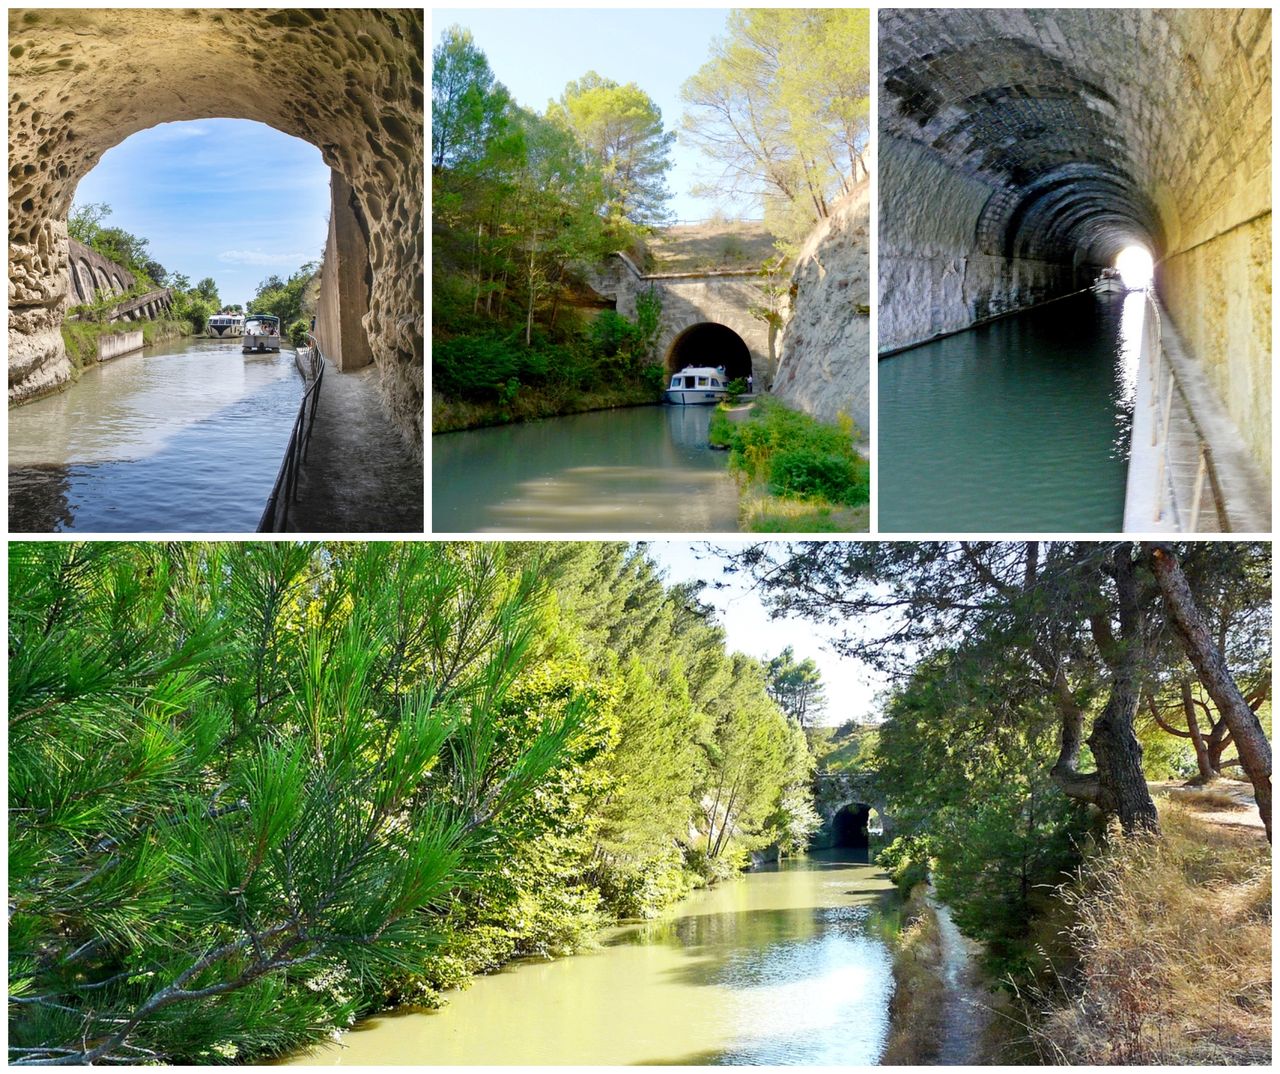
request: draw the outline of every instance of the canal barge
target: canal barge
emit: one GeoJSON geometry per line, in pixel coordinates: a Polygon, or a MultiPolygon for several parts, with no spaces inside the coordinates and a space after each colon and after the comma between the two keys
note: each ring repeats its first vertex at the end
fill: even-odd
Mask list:
{"type": "Polygon", "coordinates": [[[212,338],[237,338],[242,336],[244,332],[244,317],[238,314],[219,313],[209,317],[206,327],[207,335],[212,338]]]}
{"type": "Polygon", "coordinates": [[[665,393],[666,402],[678,405],[711,405],[723,400],[728,395],[725,374],[717,368],[688,366],[672,376],[669,386],[665,393]]]}
{"type": "Polygon", "coordinates": [[[278,352],[280,348],[280,319],[272,315],[254,315],[245,322],[242,350],[243,353],[263,352],[278,352]]]}
{"type": "Polygon", "coordinates": [[[1092,289],[1095,294],[1113,294],[1124,293],[1128,290],[1118,270],[1114,268],[1106,268],[1092,285],[1092,289]]]}

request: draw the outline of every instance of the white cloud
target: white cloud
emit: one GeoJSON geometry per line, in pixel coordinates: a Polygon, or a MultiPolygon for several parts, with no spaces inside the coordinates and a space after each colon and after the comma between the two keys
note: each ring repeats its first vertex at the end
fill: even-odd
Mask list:
{"type": "Polygon", "coordinates": [[[149,130],[149,137],[154,141],[170,141],[185,140],[203,137],[211,132],[207,128],[188,122],[162,123],[149,130]]]}
{"type": "Polygon", "coordinates": [[[300,264],[310,259],[307,254],[294,252],[288,253],[273,253],[257,250],[228,250],[218,254],[219,260],[230,263],[261,266],[283,264],[300,264]]]}

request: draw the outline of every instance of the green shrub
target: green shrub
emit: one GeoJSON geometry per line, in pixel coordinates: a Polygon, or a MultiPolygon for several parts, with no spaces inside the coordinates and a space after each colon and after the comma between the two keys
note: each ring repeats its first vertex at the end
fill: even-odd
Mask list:
{"type": "Polygon", "coordinates": [[[731,422],[721,413],[714,414],[709,438],[712,444],[731,448],[730,464],[753,481],[763,482],[773,495],[810,501],[852,506],[864,505],[869,499],[869,464],[853,450],[853,423],[843,420],[836,426],[823,424],[766,396],[758,401],[745,421],[731,422]]]}
{"type": "Polygon", "coordinates": [[[310,328],[310,322],[304,319],[298,319],[291,324],[288,331],[289,336],[295,347],[303,347],[307,345],[307,339],[310,328]]]}

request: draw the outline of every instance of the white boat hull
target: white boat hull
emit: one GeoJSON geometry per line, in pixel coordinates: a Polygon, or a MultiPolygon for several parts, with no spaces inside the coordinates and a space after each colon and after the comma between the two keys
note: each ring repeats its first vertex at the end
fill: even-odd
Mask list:
{"type": "Polygon", "coordinates": [[[727,392],[721,389],[694,388],[692,389],[667,389],[665,393],[667,402],[677,405],[714,405],[727,397],[727,392]]]}
{"type": "Polygon", "coordinates": [[[250,334],[245,336],[242,349],[244,353],[263,352],[278,352],[280,348],[280,338],[276,336],[259,336],[250,334]]]}
{"type": "Polygon", "coordinates": [[[1096,281],[1092,286],[1093,291],[1097,294],[1113,294],[1124,293],[1128,290],[1120,280],[1107,278],[1096,281]]]}

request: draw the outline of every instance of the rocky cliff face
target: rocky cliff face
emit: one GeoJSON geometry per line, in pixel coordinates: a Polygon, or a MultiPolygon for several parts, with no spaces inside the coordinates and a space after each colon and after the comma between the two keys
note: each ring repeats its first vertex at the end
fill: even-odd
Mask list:
{"type": "Polygon", "coordinates": [[[390,417],[408,440],[421,451],[424,413],[423,216],[423,17],[419,10],[43,9],[9,12],[10,289],[9,380],[11,402],[31,398],[66,381],[70,371],[58,329],[68,301],[66,217],[77,184],[104,152],[139,130],[167,121],[220,117],[253,119],[316,145],[328,165],[348,180],[366,222],[371,291],[364,323],[390,417]]]}
{"type": "Polygon", "coordinates": [[[841,412],[854,419],[860,440],[865,441],[869,430],[869,187],[864,183],[836,203],[829,217],[816,227],[801,250],[792,277],[791,313],[780,338],[780,365],[772,390],[779,399],[823,421],[834,422],[841,412]]]}

